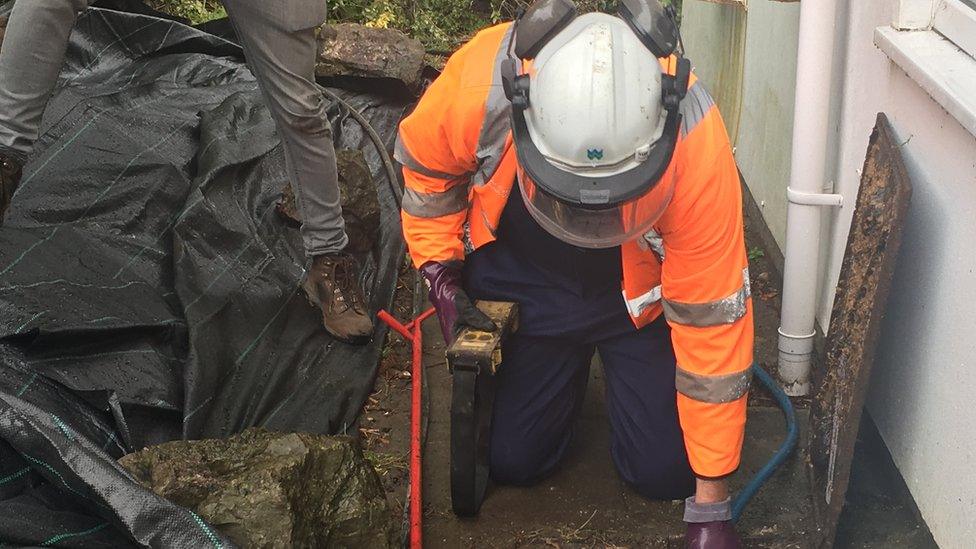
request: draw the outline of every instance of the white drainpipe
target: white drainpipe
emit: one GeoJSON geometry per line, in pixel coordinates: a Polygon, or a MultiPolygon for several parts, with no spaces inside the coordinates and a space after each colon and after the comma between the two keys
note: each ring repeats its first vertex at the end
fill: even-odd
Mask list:
{"type": "Polygon", "coordinates": [[[801,1],[790,181],[789,185],[781,325],[779,329],[779,373],[787,393],[792,396],[807,395],[810,390],[810,373],[814,339],[818,273],[820,269],[821,206],[841,206],[842,196],[822,193],[826,182],[826,166],[832,83],[832,62],[835,38],[835,16],[839,0],[801,1]]]}

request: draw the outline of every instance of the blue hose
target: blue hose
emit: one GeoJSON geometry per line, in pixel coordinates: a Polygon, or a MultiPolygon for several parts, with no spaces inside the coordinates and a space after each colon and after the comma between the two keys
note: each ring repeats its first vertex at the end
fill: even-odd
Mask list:
{"type": "Polygon", "coordinates": [[[788,432],[785,440],[774,455],[755,475],[735,498],[732,504],[732,520],[737,523],[747,504],[762,486],[783,463],[796,448],[799,436],[794,408],[789,398],[768,373],[760,366],[753,364],[752,368],[754,375],[772,395],[784,413],[788,432]]]}

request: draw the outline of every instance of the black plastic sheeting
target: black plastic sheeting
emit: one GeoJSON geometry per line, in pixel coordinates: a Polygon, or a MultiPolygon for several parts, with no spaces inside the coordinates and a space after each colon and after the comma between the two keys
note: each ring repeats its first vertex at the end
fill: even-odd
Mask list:
{"type": "MultiPolygon", "coordinates": [[[[9,546],[116,547],[135,545],[161,547],[227,547],[232,544],[197,516],[140,488],[114,461],[127,452],[167,440],[223,437],[255,425],[281,430],[336,433],[352,430],[374,379],[385,331],[381,326],[370,345],[354,347],[330,340],[299,287],[306,264],[298,231],[282,222],[273,208],[287,177],[275,128],[237,45],[187,26],[146,16],[94,9],[83,13],[72,39],[60,85],[45,113],[42,136],[0,234],[0,541],[9,546]]],[[[373,311],[390,305],[403,252],[397,208],[377,151],[357,123],[337,106],[333,109],[337,148],[361,148],[372,170],[383,215],[378,243],[364,270],[373,311]]],[[[390,147],[409,100],[334,90],[364,114],[390,147]]]]}

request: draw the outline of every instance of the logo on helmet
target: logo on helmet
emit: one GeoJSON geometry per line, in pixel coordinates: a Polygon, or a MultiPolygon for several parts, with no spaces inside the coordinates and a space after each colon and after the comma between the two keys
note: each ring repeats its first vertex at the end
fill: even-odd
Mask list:
{"type": "Polygon", "coordinates": [[[590,160],[602,160],[604,153],[603,149],[587,149],[587,158],[590,160]]]}

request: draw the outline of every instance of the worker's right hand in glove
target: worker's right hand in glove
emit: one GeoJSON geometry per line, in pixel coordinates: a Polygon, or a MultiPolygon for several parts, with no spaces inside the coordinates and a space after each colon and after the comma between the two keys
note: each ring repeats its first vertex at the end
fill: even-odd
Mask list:
{"type": "Polygon", "coordinates": [[[740,549],[741,545],[731,521],[716,521],[705,523],[689,523],[686,535],[686,549],[740,549]]]}
{"type": "Polygon", "coordinates": [[[741,544],[731,520],[731,503],[729,499],[720,502],[699,504],[693,497],[686,500],[685,513],[685,519],[687,526],[685,545],[687,549],[741,549],[741,544]]]}
{"type": "Polygon", "coordinates": [[[492,320],[474,305],[461,286],[461,272],[459,266],[430,261],[420,266],[420,271],[427,283],[429,290],[429,299],[436,309],[442,332],[446,341],[449,346],[464,327],[470,327],[484,331],[493,331],[497,329],[492,320]]]}

